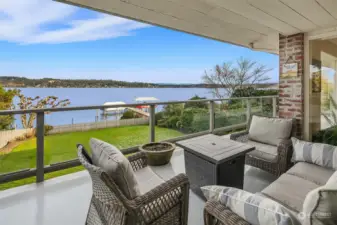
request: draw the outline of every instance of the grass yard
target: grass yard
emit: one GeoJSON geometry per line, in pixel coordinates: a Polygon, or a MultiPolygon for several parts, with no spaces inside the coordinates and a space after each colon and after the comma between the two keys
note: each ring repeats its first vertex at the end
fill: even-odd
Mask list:
{"type": "MultiPolygon", "coordinates": [[[[143,126],[130,126],[115,128],[109,128],[105,129],[80,132],[76,132],[52,135],[45,137],[45,165],[49,165],[55,163],[77,158],[77,153],[76,144],[81,143],[89,150],[89,139],[93,137],[110,143],[121,149],[147,143],[149,139],[149,127],[145,125],[143,126]]],[[[36,160],[36,139],[34,138],[25,141],[15,148],[9,154],[0,156],[0,174],[16,171],[29,168],[35,168],[36,160]]],[[[156,140],[163,140],[180,136],[183,134],[174,130],[164,128],[156,127],[156,140]]],[[[35,182],[35,177],[33,177],[4,184],[0,184],[0,190],[35,182]]],[[[77,167],[55,172],[49,174],[45,174],[46,179],[63,175],[82,170],[82,167],[77,167]]]]}

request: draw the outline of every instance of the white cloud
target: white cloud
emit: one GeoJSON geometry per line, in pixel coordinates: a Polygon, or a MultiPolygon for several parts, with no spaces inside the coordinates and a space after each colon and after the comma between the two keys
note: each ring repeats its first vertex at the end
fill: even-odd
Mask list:
{"type": "Polygon", "coordinates": [[[46,43],[51,44],[75,42],[89,41],[113,38],[130,35],[133,30],[148,27],[148,25],[108,15],[97,13],[96,18],[84,19],[74,19],[80,8],[63,4],[49,0],[20,0],[0,1],[0,40],[23,44],[46,43]],[[54,26],[63,28],[51,29],[54,26]]]}

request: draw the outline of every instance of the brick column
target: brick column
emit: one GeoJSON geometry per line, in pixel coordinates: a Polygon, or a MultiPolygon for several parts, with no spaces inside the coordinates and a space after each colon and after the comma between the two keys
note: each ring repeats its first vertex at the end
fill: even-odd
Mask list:
{"type": "Polygon", "coordinates": [[[283,64],[288,63],[298,63],[298,72],[297,77],[283,78],[280,76],[279,83],[279,117],[284,118],[297,118],[297,135],[299,138],[303,138],[303,129],[304,101],[303,103],[304,95],[303,97],[304,89],[304,33],[292,35],[287,37],[280,35],[279,40],[279,74],[281,75],[282,69],[283,64]]]}

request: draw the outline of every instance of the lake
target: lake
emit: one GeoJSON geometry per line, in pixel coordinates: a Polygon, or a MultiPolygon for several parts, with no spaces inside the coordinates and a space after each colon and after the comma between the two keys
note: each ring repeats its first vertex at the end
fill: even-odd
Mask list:
{"type": "MultiPolygon", "coordinates": [[[[199,95],[201,97],[212,98],[211,90],[202,88],[21,88],[22,93],[26,96],[34,97],[37,96],[43,97],[50,96],[56,96],[60,99],[69,99],[71,103],[70,106],[79,106],[102,105],[106,102],[122,101],[126,103],[134,103],[134,99],[137,97],[154,97],[162,101],[180,101],[189,99],[195,95],[199,95]]],[[[96,110],[87,110],[83,111],[57,112],[47,115],[45,123],[51,125],[58,125],[89,122],[94,122],[97,114],[96,110]]],[[[18,128],[22,127],[18,116],[17,115],[15,123],[18,128]]],[[[159,106],[157,110],[162,109],[159,106]]],[[[113,117],[109,119],[115,119],[113,117]]]]}

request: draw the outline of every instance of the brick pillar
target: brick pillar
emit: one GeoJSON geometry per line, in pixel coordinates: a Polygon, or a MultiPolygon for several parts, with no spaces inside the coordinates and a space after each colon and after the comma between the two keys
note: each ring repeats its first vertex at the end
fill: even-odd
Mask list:
{"type": "Polygon", "coordinates": [[[297,135],[299,138],[303,138],[303,131],[304,101],[303,103],[304,95],[303,97],[304,89],[304,33],[292,35],[287,37],[280,35],[279,40],[279,74],[281,75],[282,69],[283,64],[288,63],[298,63],[298,72],[297,77],[283,78],[280,76],[279,83],[279,117],[284,118],[297,118],[297,135]]]}

